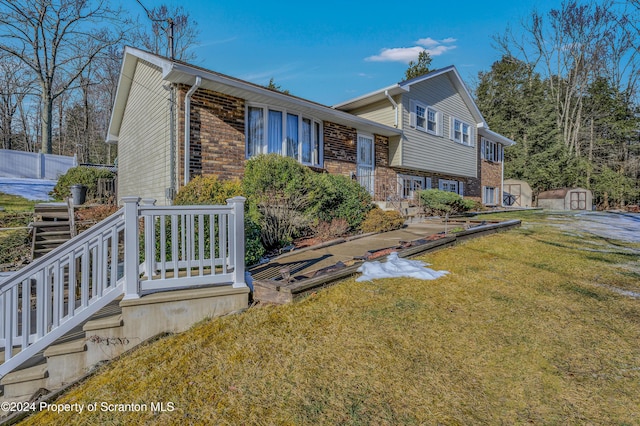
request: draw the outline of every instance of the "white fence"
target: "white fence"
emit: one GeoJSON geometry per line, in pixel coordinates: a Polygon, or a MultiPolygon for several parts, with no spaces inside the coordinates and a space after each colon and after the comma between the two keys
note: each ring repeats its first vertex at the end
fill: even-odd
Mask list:
{"type": "Polygon", "coordinates": [[[69,169],[78,165],[76,157],[72,157],[49,154],[27,152],[23,151],[0,149],[0,176],[17,178],[44,179],[57,180],[59,176],[65,174],[69,169]]]}
{"type": "Polygon", "coordinates": [[[96,312],[124,293],[124,299],[138,298],[149,292],[213,284],[246,287],[244,273],[244,197],[237,197],[227,200],[228,204],[223,206],[189,206],[157,207],[147,200],[141,206],[139,197],[125,197],[123,209],[4,280],[0,285],[0,349],[4,350],[4,362],[0,367],[0,377],[5,375],[88,319],[96,312]]]}

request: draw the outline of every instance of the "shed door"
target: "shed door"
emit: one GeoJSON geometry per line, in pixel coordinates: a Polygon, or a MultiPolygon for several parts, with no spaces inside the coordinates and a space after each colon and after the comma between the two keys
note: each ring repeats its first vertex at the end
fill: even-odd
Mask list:
{"type": "Polygon", "coordinates": [[[586,210],[586,192],[574,191],[570,193],[570,210],[586,210]]]}
{"type": "Polygon", "coordinates": [[[506,206],[516,206],[521,207],[522,203],[521,190],[521,184],[512,184],[510,185],[505,185],[505,189],[503,195],[503,201],[506,206]]]}
{"type": "Polygon", "coordinates": [[[362,135],[358,135],[357,150],[357,175],[359,183],[372,195],[374,195],[374,142],[372,137],[362,135]]]}

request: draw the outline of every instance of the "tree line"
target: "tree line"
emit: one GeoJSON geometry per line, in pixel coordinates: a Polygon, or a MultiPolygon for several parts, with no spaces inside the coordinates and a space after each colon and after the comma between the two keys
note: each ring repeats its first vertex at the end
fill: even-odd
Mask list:
{"type": "Polygon", "coordinates": [[[0,0],[0,148],[68,155],[77,154],[80,163],[112,163],[117,151],[104,143],[118,82],[123,45],[136,46],[168,57],[170,50],[168,38],[169,25],[173,26],[173,52],[176,59],[193,60],[192,48],[198,33],[197,24],[182,6],[170,8],[163,4],[148,11],[139,1],[140,9],[126,10],[121,7],[114,8],[109,0],[0,0]]]}
{"type": "Polygon", "coordinates": [[[522,21],[517,31],[509,29],[493,39],[503,56],[487,72],[480,72],[475,92],[478,105],[490,127],[516,141],[516,145],[505,150],[505,176],[528,181],[535,193],[554,188],[578,186],[593,190],[595,202],[603,208],[621,207],[627,204],[638,204],[640,196],[640,110],[638,102],[640,70],[640,0],[623,3],[606,0],[597,2],[564,1],[559,8],[543,12],[535,10],[522,21]]]}

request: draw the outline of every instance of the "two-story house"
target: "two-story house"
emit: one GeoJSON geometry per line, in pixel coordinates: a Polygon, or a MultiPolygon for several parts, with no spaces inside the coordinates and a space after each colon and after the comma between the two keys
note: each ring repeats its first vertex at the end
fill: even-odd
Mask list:
{"type": "Polygon", "coordinates": [[[402,130],[402,135],[390,137],[389,154],[389,165],[397,175],[387,180],[382,176],[376,176],[376,185],[390,189],[388,196],[396,195],[401,199],[413,199],[416,189],[435,188],[455,192],[465,197],[473,198],[487,205],[501,205],[504,147],[512,145],[516,142],[490,130],[455,67],[449,66],[339,104],[334,108],[402,130]]]}
{"type": "Polygon", "coordinates": [[[242,177],[246,159],[262,153],[275,153],[292,157],[316,171],[341,174],[356,179],[369,190],[375,200],[411,199],[418,188],[434,187],[452,191],[481,200],[486,195],[487,204],[498,203],[501,181],[502,147],[513,142],[489,130],[455,69],[450,67],[333,107],[323,105],[186,63],[128,47],[125,51],[107,141],[118,144],[118,193],[156,199],[159,204],[171,204],[175,193],[194,176],[215,174],[224,179],[242,177]]]}

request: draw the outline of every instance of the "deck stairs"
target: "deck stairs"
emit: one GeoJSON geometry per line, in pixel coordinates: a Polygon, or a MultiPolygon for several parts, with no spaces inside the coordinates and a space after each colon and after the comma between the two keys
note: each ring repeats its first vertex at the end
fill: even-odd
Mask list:
{"type": "MultiPolygon", "coordinates": [[[[0,402],[33,401],[58,390],[85,376],[102,363],[158,335],[181,332],[202,320],[247,308],[249,291],[244,278],[244,199],[238,196],[222,206],[197,206],[157,207],[136,197],[124,197],[125,207],[108,218],[38,258],[24,268],[0,279],[0,402]],[[216,243],[208,245],[204,240],[216,243]]],[[[61,210],[58,219],[64,222],[61,210]]]]}
{"type": "Polygon", "coordinates": [[[31,224],[32,232],[32,243],[31,256],[32,260],[39,258],[61,245],[70,240],[76,233],[74,217],[74,208],[72,203],[69,201],[64,203],[40,203],[35,205],[34,210],[34,220],[31,224]]]}

